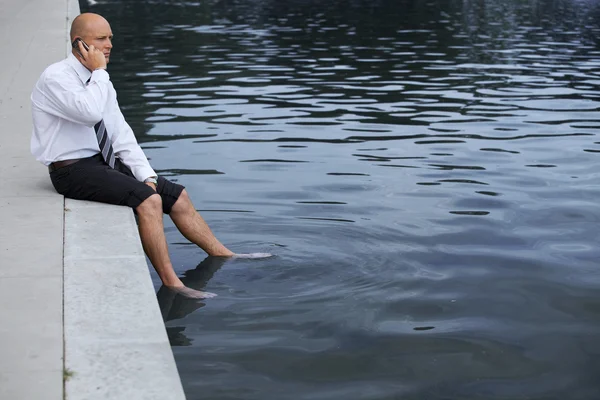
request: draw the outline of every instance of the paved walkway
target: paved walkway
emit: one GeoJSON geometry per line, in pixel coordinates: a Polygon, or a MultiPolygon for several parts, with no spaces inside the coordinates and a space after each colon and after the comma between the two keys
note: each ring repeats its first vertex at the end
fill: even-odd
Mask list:
{"type": "Polygon", "coordinates": [[[30,92],[45,66],[64,58],[69,48],[68,31],[72,18],[80,12],[77,0],[0,0],[0,95],[0,175],[3,189],[0,194],[0,399],[4,400],[155,399],[185,399],[144,257],[132,212],[127,208],[64,199],[52,189],[46,168],[33,159],[29,149],[31,129],[30,92]],[[116,229],[106,232],[106,224],[112,224],[116,229]],[[65,372],[70,376],[64,385],[65,372]]]}
{"type": "Polygon", "coordinates": [[[3,188],[0,192],[0,358],[0,399],[63,399],[63,329],[62,318],[63,214],[64,200],[51,187],[46,169],[34,160],[29,151],[31,131],[30,94],[32,88],[45,66],[65,56],[66,0],[0,0],[0,31],[4,39],[0,41],[1,66],[0,73],[0,173],[3,188]]]}

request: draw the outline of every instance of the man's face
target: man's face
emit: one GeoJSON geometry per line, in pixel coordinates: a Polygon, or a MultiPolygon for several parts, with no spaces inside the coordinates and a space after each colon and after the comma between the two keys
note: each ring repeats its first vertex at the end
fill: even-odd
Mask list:
{"type": "Polygon", "coordinates": [[[108,22],[102,20],[98,20],[88,26],[88,29],[86,33],[82,38],[88,45],[92,45],[99,50],[103,52],[107,63],[109,62],[110,55],[112,47],[112,40],[113,36],[112,31],[108,22]]]}

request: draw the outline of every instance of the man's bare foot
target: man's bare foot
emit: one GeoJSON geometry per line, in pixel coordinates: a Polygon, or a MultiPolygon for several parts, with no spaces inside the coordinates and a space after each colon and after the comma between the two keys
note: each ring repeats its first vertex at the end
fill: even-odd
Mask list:
{"type": "Polygon", "coordinates": [[[170,287],[170,289],[179,294],[185,297],[195,299],[204,299],[216,297],[217,295],[213,293],[196,290],[185,286],[178,287],[170,287]]]}
{"type": "Polygon", "coordinates": [[[235,254],[231,257],[233,258],[248,259],[262,259],[272,257],[273,255],[269,253],[243,253],[239,254],[235,254]]]}
{"type": "Polygon", "coordinates": [[[209,253],[210,256],[217,257],[231,257],[235,255],[235,254],[227,249],[224,250],[224,251],[216,253],[209,253]]]}

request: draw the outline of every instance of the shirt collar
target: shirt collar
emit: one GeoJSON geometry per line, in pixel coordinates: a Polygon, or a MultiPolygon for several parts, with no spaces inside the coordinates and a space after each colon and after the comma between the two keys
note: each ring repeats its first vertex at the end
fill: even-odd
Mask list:
{"type": "Polygon", "coordinates": [[[91,76],[91,72],[70,52],[66,60],[69,65],[74,69],[84,85],[85,85],[91,76]]]}

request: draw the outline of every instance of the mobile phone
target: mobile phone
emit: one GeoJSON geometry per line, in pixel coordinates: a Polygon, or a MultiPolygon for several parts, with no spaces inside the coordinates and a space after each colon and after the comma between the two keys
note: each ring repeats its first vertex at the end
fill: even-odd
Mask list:
{"type": "Polygon", "coordinates": [[[72,42],[72,46],[79,54],[83,59],[83,56],[80,51],[79,49],[78,42],[81,42],[83,46],[86,51],[89,51],[89,47],[82,39],[78,37],[72,42]]]}

